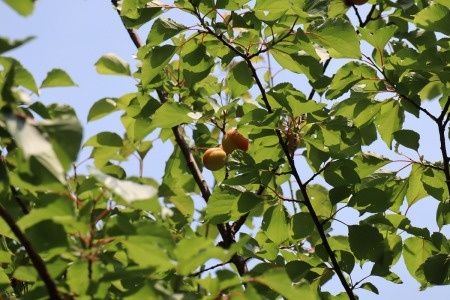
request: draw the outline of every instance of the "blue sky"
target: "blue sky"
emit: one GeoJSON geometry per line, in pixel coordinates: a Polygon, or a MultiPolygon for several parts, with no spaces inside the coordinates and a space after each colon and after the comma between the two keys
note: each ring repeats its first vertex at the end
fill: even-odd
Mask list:
{"type": "MultiPolygon", "coordinates": [[[[87,124],[87,115],[90,108],[97,100],[106,97],[119,97],[127,93],[134,92],[136,81],[129,77],[98,75],[93,64],[105,53],[115,53],[130,63],[132,70],[136,69],[137,62],[132,57],[136,50],[109,0],[40,0],[36,6],[35,11],[30,17],[22,18],[0,1],[0,21],[1,35],[14,39],[36,36],[36,39],[21,47],[5,54],[17,58],[34,75],[38,86],[52,68],[63,68],[79,86],[77,87],[43,89],[39,98],[33,94],[32,99],[38,99],[46,104],[57,102],[69,104],[76,110],[85,130],[84,136],[85,140],[99,131],[114,131],[121,135],[124,131],[120,123],[119,114],[114,114],[107,118],[87,124]]],[[[363,291],[357,292],[361,299],[391,299],[395,297],[412,300],[431,299],[444,299],[449,293],[449,287],[434,287],[422,292],[418,292],[419,284],[409,275],[404,264],[400,263],[393,269],[405,283],[397,286],[383,279],[373,278],[369,280],[377,286],[380,292],[379,296],[363,291]]],[[[408,118],[405,127],[422,133],[420,151],[428,161],[440,160],[440,155],[437,136],[432,134],[435,126],[426,119],[408,118]]],[[[172,149],[170,145],[156,141],[153,149],[145,161],[144,176],[152,177],[159,181],[164,171],[166,160],[172,149]]],[[[432,231],[436,231],[435,218],[436,200],[426,198],[412,207],[408,214],[415,227],[427,227],[432,231]]],[[[349,223],[356,223],[358,215],[347,208],[339,217],[349,223]]],[[[124,165],[130,175],[138,175],[138,161],[132,159],[124,165]]],[[[390,153],[383,143],[377,143],[370,151],[384,153],[391,158],[400,158],[390,153]]],[[[333,292],[342,291],[337,279],[333,284],[326,286],[333,292]]],[[[141,37],[145,40],[149,29],[148,24],[140,30],[141,37]]],[[[84,150],[79,158],[80,162],[89,156],[89,150],[84,150]]],[[[430,110],[436,111],[436,103],[426,103],[430,110]]],[[[328,73],[335,71],[338,65],[332,63],[328,73]]],[[[285,71],[275,80],[285,80],[282,76],[290,76],[285,71]]],[[[345,228],[337,226],[336,232],[345,231],[345,228]]],[[[409,155],[417,158],[416,154],[405,151],[409,155]]],[[[449,236],[449,231],[446,227],[443,233],[449,236]]],[[[399,170],[400,165],[388,167],[399,170]]],[[[362,277],[367,274],[366,270],[360,273],[362,277]]],[[[309,94],[309,88],[303,92],[309,94]]]]}

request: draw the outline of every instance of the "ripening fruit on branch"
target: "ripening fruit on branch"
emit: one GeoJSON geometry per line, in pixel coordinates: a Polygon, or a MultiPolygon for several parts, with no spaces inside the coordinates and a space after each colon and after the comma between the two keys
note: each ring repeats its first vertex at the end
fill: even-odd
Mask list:
{"type": "Polygon", "coordinates": [[[245,151],[247,151],[249,146],[249,140],[246,138],[235,129],[230,129],[232,130],[227,131],[222,140],[222,146],[226,153],[229,154],[233,152],[234,150],[239,149],[245,151]]]}
{"type": "Polygon", "coordinates": [[[223,149],[218,147],[214,148],[211,148],[206,151],[203,156],[203,165],[208,169],[212,171],[215,171],[220,169],[224,167],[226,161],[227,155],[223,149]]]}
{"type": "Polygon", "coordinates": [[[362,5],[368,2],[368,0],[344,0],[344,1],[347,6],[356,5],[362,5]]]}

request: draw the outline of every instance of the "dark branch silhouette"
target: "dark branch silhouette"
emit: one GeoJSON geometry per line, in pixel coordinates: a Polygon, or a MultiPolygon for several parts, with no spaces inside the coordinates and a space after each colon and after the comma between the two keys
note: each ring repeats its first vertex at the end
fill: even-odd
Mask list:
{"type": "Polygon", "coordinates": [[[50,299],[55,300],[62,299],[58,291],[55,283],[51,277],[46,267],[45,263],[36,251],[35,251],[30,242],[25,235],[18,226],[13,218],[0,203],[0,215],[5,221],[8,225],[19,241],[25,249],[40,277],[44,282],[49,294],[50,299]]]}

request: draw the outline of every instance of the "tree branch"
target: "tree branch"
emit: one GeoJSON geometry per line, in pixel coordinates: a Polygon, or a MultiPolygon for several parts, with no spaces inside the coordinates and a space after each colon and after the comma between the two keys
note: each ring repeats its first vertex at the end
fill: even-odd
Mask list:
{"type": "MultiPolygon", "coordinates": [[[[275,131],[281,146],[288,161],[295,179],[301,190],[305,202],[304,203],[310,213],[321,238],[323,244],[331,261],[332,266],[345,290],[348,295],[349,299],[354,300],[355,297],[351,288],[347,282],[338,263],[335,255],[329,244],[321,223],[313,207],[306,190],[306,186],[304,186],[296,169],[294,161],[289,152],[289,150],[283,139],[281,131],[277,129],[275,131]]],[[[198,18],[202,25],[208,33],[214,36],[219,40],[227,47],[245,60],[249,68],[261,94],[261,97],[267,109],[268,113],[272,113],[272,109],[269,103],[265,90],[249,56],[242,53],[225,40],[222,35],[217,34],[205,24],[198,11],[196,11],[197,18],[198,18]]]]}
{"type": "Polygon", "coordinates": [[[436,123],[438,127],[440,143],[440,147],[442,155],[443,163],[443,170],[446,178],[446,182],[449,193],[450,191],[450,167],[449,165],[450,161],[446,147],[446,134],[445,136],[446,129],[446,125],[448,121],[448,111],[450,107],[450,97],[448,97],[447,101],[444,106],[443,110],[440,115],[436,120],[436,123]]]}
{"type": "Polygon", "coordinates": [[[30,212],[28,207],[23,202],[21,198],[20,200],[19,194],[15,188],[14,186],[10,185],[10,189],[12,193],[14,198],[18,204],[21,208],[22,212],[26,215],[27,214],[30,212]]]}
{"type": "Polygon", "coordinates": [[[8,225],[19,241],[25,249],[40,277],[44,282],[48,291],[50,298],[55,300],[62,299],[58,291],[55,283],[49,274],[47,269],[45,263],[39,255],[33,248],[30,242],[18,226],[12,217],[0,203],[0,215],[5,221],[8,225]]]}
{"type": "Polygon", "coordinates": [[[279,143],[282,147],[291,169],[294,177],[296,181],[299,186],[304,200],[304,204],[307,208],[311,216],[319,234],[321,238],[322,242],[331,261],[332,266],[348,296],[352,300],[356,299],[351,288],[347,282],[341,269],[338,263],[335,255],[329,243],[322,225],[313,207],[306,189],[306,185],[303,184],[295,165],[293,158],[289,154],[289,150],[283,141],[282,135],[280,131],[276,129],[276,133],[279,140],[279,143]]]}

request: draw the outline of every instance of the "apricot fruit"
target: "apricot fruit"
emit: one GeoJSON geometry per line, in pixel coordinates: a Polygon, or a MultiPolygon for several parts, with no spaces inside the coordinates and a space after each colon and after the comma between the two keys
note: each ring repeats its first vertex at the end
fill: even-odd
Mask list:
{"type": "Polygon", "coordinates": [[[245,151],[247,151],[249,146],[249,140],[246,138],[235,129],[230,129],[232,130],[227,131],[222,140],[222,146],[225,152],[228,154],[232,153],[234,150],[239,149],[245,151]]]}
{"type": "Polygon", "coordinates": [[[212,171],[216,171],[224,167],[226,161],[227,155],[225,151],[221,148],[217,147],[215,148],[211,148],[206,151],[203,156],[203,165],[208,169],[212,171]]]}

